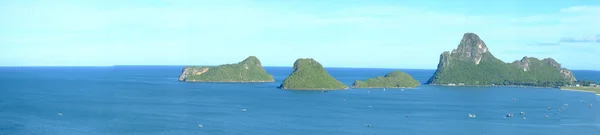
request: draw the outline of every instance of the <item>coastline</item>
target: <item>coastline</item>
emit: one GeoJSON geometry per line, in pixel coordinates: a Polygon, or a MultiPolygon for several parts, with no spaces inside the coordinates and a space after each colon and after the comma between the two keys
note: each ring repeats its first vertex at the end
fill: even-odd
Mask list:
{"type": "Polygon", "coordinates": [[[584,92],[588,92],[595,93],[595,95],[600,96],[600,88],[596,87],[561,87],[558,89],[563,90],[571,91],[584,92]]]}
{"type": "Polygon", "coordinates": [[[275,80],[263,81],[207,81],[191,80],[184,80],[180,82],[198,83],[270,83],[275,82],[275,80]]]}
{"type": "MultiPolygon", "coordinates": [[[[597,92],[591,91],[580,90],[572,89],[559,89],[561,90],[570,91],[583,92],[595,93],[597,92]]],[[[600,94],[596,94],[596,95],[600,95],[600,94]]]]}
{"type": "Polygon", "coordinates": [[[384,88],[389,89],[387,88],[392,89],[415,89],[418,87],[350,87],[353,89],[371,89],[380,88],[384,88]]]}
{"type": "Polygon", "coordinates": [[[455,85],[439,84],[426,84],[429,85],[436,86],[453,87],[508,87],[525,88],[558,88],[556,87],[549,87],[533,86],[517,85],[455,85]]]}
{"type": "Polygon", "coordinates": [[[281,88],[280,86],[280,89],[285,90],[291,90],[306,91],[321,90],[347,90],[350,88],[348,87],[342,89],[338,89],[322,88],[281,88]]]}

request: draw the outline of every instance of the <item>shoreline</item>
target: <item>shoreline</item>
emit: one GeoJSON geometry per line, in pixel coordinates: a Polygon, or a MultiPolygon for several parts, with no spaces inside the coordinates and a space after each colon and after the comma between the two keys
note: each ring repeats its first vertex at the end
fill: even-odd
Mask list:
{"type": "Polygon", "coordinates": [[[415,89],[418,87],[350,87],[353,89],[376,89],[380,88],[391,89],[415,89]]]}
{"type": "Polygon", "coordinates": [[[533,86],[516,85],[455,85],[439,84],[426,84],[432,86],[436,86],[453,87],[506,87],[523,88],[558,88],[556,87],[549,87],[533,86]]]}
{"type": "Polygon", "coordinates": [[[275,82],[274,80],[266,81],[205,81],[189,80],[186,80],[182,81],[179,82],[199,83],[270,83],[275,82]]]}
{"type": "MultiPolygon", "coordinates": [[[[600,96],[600,88],[590,87],[591,90],[587,90],[577,89],[578,88],[582,88],[582,87],[561,87],[558,89],[563,90],[570,91],[583,92],[587,92],[594,93],[596,96],[600,96]]],[[[584,88],[586,87],[583,87],[583,89],[584,88]]]]}
{"type": "Polygon", "coordinates": [[[306,91],[317,91],[322,90],[320,91],[336,90],[347,90],[351,88],[347,87],[342,89],[338,89],[322,88],[283,88],[279,87],[279,89],[286,90],[291,90],[306,91]]]}
{"type": "Polygon", "coordinates": [[[600,94],[597,94],[596,92],[592,91],[579,90],[573,89],[561,89],[559,90],[571,91],[582,92],[595,93],[596,93],[596,95],[600,95],[600,94]]]}

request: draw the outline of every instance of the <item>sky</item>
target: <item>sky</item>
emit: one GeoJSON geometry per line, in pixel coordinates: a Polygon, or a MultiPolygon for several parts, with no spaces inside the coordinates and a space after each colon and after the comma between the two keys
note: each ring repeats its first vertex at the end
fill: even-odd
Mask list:
{"type": "Polygon", "coordinates": [[[512,62],[525,56],[543,58],[552,57],[568,69],[589,70],[600,70],[600,1],[594,0],[429,0],[410,1],[388,0],[182,0],[0,0],[0,66],[99,66],[122,65],[214,65],[238,62],[251,55],[258,57],[264,66],[291,66],[297,58],[313,58],[326,67],[355,67],[421,69],[436,69],[441,53],[456,48],[465,32],[477,33],[486,43],[491,53],[505,62],[512,62]]]}

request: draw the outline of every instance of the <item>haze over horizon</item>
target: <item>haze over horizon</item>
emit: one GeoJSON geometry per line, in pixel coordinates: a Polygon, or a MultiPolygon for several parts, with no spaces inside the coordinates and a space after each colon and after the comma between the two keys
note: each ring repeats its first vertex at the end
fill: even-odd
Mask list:
{"type": "Polygon", "coordinates": [[[490,0],[486,1],[464,0],[447,1],[435,0],[411,1],[376,0],[335,0],[331,1],[301,0],[285,1],[263,0],[259,1],[241,0],[216,1],[210,0],[156,0],[152,1],[136,0],[127,1],[117,0],[22,0],[18,1],[0,1],[0,39],[0,66],[98,66],[121,65],[214,65],[238,62],[251,55],[258,57],[264,66],[291,66],[297,58],[314,58],[326,67],[354,67],[420,69],[436,69],[441,53],[456,48],[465,32],[477,33],[487,45],[492,54],[505,62],[519,60],[524,56],[541,58],[552,57],[564,67],[575,70],[600,70],[600,1],[593,0],[545,1],[490,0]]]}

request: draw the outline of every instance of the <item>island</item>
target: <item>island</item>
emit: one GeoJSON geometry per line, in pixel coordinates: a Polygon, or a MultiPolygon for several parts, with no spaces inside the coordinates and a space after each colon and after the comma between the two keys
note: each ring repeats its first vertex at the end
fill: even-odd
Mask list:
{"type": "Polygon", "coordinates": [[[532,57],[524,57],[520,60],[515,61],[511,63],[506,63],[494,57],[485,44],[475,33],[465,33],[457,48],[450,52],[446,51],[440,55],[439,62],[437,69],[432,77],[427,82],[427,84],[436,85],[441,85],[454,86],[461,85],[480,86],[499,85],[522,86],[551,87],[558,87],[572,84],[576,79],[570,70],[561,67],[561,65],[552,58],[539,59],[532,57]]]}
{"type": "Polygon", "coordinates": [[[393,71],[383,76],[378,76],[374,78],[370,78],[364,81],[358,80],[355,81],[352,86],[354,88],[414,88],[421,85],[420,84],[420,83],[411,76],[401,71],[393,71]]]}
{"type": "Polygon", "coordinates": [[[569,90],[587,92],[592,92],[597,94],[595,95],[600,95],[600,83],[595,82],[591,81],[579,80],[577,81],[575,81],[572,85],[562,86],[559,88],[562,90],[569,90]]]}
{"type": "Polygon", "coordinates": [[[328,73],[323,67],[320,63],[311,58],[300,58],[295,61],[293,67],[293,71],[283,82],[278,88],[284,89],[295,90],[342,90],[350,88],[338,80],[337,80],[328,73]]]}
{"type": "Polygon", "coordinates": [[[226,64],[215,66],[192,66],[184,67],[178,81],[191,82],[274,82],[273,76],[267,73],[265,69],[262,67],[261,63],[257,57],[253,56],[249,56],[244,60],[240,62],[233,64],[226,64]]]}

